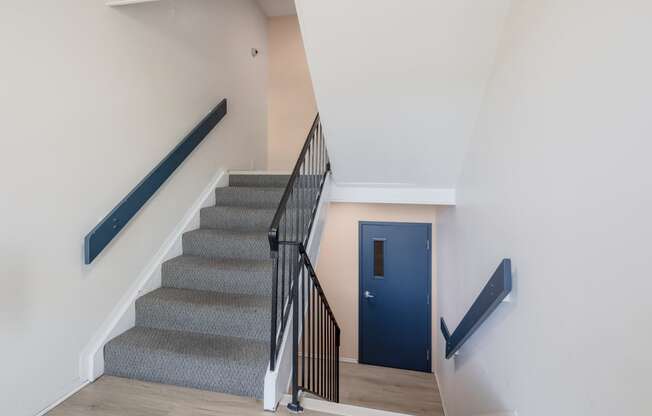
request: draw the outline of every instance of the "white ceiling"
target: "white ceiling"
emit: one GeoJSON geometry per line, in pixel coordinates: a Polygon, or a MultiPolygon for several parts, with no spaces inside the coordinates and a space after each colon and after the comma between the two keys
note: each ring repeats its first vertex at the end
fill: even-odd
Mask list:
{"type": "Polygon", "coordinates": [[[340,185],[361,187],[454,189],[480,107],[495,56],[498,40],[508,8],[509,0],[454,0],[412,0],[403,2],[394,0],[297,0],[297,8],[318,105],[324,124],[335,181],[340,185]]]}
{"type": "Polygon", "coordinates": [[[294,0],[257,0],[259,5],[266,15],[272,17],[277,16],[281,16],[296,15],[295,3],[294,0]]]}

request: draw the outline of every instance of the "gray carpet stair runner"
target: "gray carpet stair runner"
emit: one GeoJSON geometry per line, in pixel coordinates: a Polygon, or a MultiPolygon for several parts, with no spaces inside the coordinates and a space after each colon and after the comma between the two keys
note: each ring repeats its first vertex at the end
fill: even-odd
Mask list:
{"type": "Polygon", "coordinates": [[[182,235],[183,255],[165,262],[162,267],[162,287],[136,300],[136,326],[112,340],[105,347],[105,374],[253,397],[262,398],[264,378],[269,358],[272,265],[267,237],[267,231],[289,177],[285,175],[230,175],[228,187],[216,189],[216,206],[202,209],[200,215],[200,228],[182,235]]]}

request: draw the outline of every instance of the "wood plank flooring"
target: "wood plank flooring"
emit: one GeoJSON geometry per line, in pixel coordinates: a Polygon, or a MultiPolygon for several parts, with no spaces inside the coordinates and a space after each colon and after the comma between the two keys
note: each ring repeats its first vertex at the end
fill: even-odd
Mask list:
{"type": "Polygon", "coordinates": [[[347,404],[420,416],[444,416],[441,401],[434,374],[358,364],[341,363],[340,372],[340,402],[347,404]]]}
{"type": "MultiPolygon", "coordinates": [[[[86,387],[48,413],[47,416],[207,416],[231,416],[235,415],[252,416],[269,416],[270,412],[264,412],[262,402],[248,398],[165,385],[107,376],[103,376],[94,383],[86,387]]],[[[304,416],[331,416],[320,412],[304,411],[304,416]]],[[[279,415],[289,415],[288,409],[279,407],[279,415]]]]}
{"type": "MultiPolygon", "coordinates": [[[[222,416],[242,415],[247,416],[269,416],[270,413],[263,411],[262,402],[253,399],[217,393],[114,377],[104,376],[92,384],[84,388],[48,413],[47,416],[222,416]]],[[[433,374],[356,364],[341,363],[341,375],[340,398],[342,403],[358,406],[403,413],[416,416],[444,416],[440,397],[433,374]]],[[[324,413],[307,410],[302,415],[309,416],[330,416],[324,413]]],[[[279,406],[279,415],[290,415],[285,407],[279,406]]]]}

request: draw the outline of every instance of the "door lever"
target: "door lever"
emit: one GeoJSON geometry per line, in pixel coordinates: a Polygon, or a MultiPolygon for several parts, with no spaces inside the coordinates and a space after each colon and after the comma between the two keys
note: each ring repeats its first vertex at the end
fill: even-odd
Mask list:
{"type": "Polygon", "coordinates": [[[368,299],[373,298],[376,296],[372,295],[368,290],[364,292],[364,297],[368,299]]]}

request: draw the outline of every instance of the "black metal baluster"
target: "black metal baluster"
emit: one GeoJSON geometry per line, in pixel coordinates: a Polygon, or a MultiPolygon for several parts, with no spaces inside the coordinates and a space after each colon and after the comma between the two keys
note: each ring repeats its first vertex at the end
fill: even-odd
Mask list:
{"type": "Polygon", "coordinates": [[[328,369],[329,375],[329,394],[330,400],[333,400],[333,380],[334,382],[333,375],[333,364],[334,360],[333,353],[333,332],[332,317],[329,323],[329,371],[328,369]]]}
{"type": "Polygon", "coordinates": [[[316,290],[313,283],[312,292],[313,301],[312,303],[313,315],[311,327],[312,334],[311,349],[312,372],[311,389],[312,391],[316,391],[315,382],[315,374],[316,370],[315,365],[315,317],[316,309],[315,305],[316,303],[315,292],[316,290]]]}
{"type": "Polygon", "coordinates": [[[311,285],[311,280],[309,277],[307,280],[307,297],[307,318],[306,323],[307,327],[304,330],[304,335],[307,339],[307,347],[303,354],[307,356],[305,362],[307,369],[307,376],[305,385],[309,391],[310,389],[311,370],[310,366],[311,358],[309,353],[311,342],[310,338],[311,324],[312,315],[311,314],[311,292],[312,294],[311,285]]]}
{"type": "Polygon", "coordinates": [[[278,290],[277,286],[278,282],[278,252],[272,252],[273,259],[272,280],[272,301],[271,322],[270,367],[271,371],[275,369],[276,359],[276,345],[277,323],[277,304],[278,290]]]}
{"type": "Polygon", "coordinates": [[[301,267],[301,287],[298,288],[301,290],[301,311],[300,309],[299,314],[301,321],[301,385],[304,386],[306,385],[306,381],[305,377],[306,371],[306,337],[305,316],[305,304],[306,298],[304,297],[306,288],[306,271],[303,265],[301,267]]]}
{"type": "Polygon", "coordinates": [[[300,412],[302,408],[299,403],[298,392],[298,348],[299,344],[298,340],[299,332],[299,303],[298,288],[299,290],[297,264],[295,264],[295,269],[292,274],[293,278],[291,283],[292,312],[293,317],[292,334],[292,401],[288,406],[289,409],[295,412],[300,412]]]}
{"type": "Polygon", "coordinates": [[[322,394],[324,394],[326,390],[325,385],[325,362],[324,360],[325,356],[326,334],[325,330],[326,314],[326,310],[325,305],[323,299],[323,292],[321,296],[322,298],[322,306],[324,319],[322,319],[321,325],[322,331],[322,335],[321,368],[321,386],[322,394]]]}
{"type": "Polygon", "coordinates": [[[336,339],[337,353],[338,359],[336,363],[336,381],[337,379],[336,388],[336,402],[339,402],[340,393],[339,390],[340,386],[339,382],[340,366],[340,362],[339,358],[340,354],[340,343],[341,343],[340,339],[341,335],[339,327],[336,330],[336,339]]]}
{"type": "MultiPolygon", "coordinates": [[[[282,319],[284,313],[285,297],[285,269],[286,245],[279,245],[281,259],[280,264],[281,269],[280,271],[281,277],[280,281],[281,287],[281,292],[280,296],[281,308],[282,332],[284,332],[285,326],[285,320],[282,319]]],[[[286,240],[288,236],[284,233],[281,233],[281,240],[286,240]]],[[[281,223],[286,224],[285,215],[281,223]]]]}

